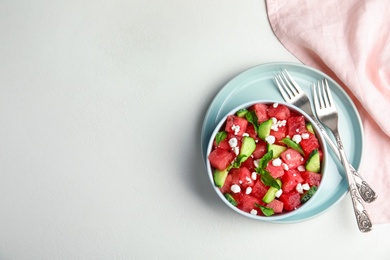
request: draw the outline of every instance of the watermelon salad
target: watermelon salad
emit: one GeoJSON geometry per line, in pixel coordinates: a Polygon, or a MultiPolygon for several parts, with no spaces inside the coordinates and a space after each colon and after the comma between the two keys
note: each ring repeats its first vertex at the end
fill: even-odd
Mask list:
{"type": "Polygon", "coordinates": [[[321,171],[323,159],[323,150],[310,122],[301,114],[283,104],[275,103],[269,104],[257,103],[247,108],[241,109],[233,115],[229,115],[214,139],[208,159],[212,169],[214,183],[225,197],[232,205],[245,212],[260,216],[271,216],[294,211],[309,200],[316,192],[320,184],[322,177],[321,171]]]}

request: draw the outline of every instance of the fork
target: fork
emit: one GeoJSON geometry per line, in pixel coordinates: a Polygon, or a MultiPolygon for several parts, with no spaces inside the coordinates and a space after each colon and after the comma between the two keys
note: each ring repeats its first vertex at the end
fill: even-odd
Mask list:
{"type": "MultiPolygon", "coordinates": [[[[281,94],[286,102],[290,103],[300,108],[308,114],[312,118],[319,128],[327,142],[340,161],[341,159],[338,149],[329,136],[323,127],[318,121],[314,115],[311,106],[309,98],[287,71],[288,70],[283,70],[283,72],[279,74],[274,78],[281,94]]],[[[374,201],[377,197],[375,192],[369,185],[361,176],[349,162],[349,167],[353,174],[353,178],[355,181],[359,192],[364,201],[370,203],[374,201]]]]}
{"type": "Polygon", "coordinates": [[[370,219],[362,203],[360,194],[357,191],[356,183],[353,180],[352,172],[349,165],[342,141],[339,134],[338,127],[338,113],[327,82],[326,78],[317,84],[313,83],[313,95],[315,110],[318,118],[321,123],[329,128],[332,132],[336,140],[337,145],[340,153],[341,160],[345,169],[347,178],[348,180],[350,193],[357,222],[360,232],[367,232],[371,230],[372,226],[370,219]]]}

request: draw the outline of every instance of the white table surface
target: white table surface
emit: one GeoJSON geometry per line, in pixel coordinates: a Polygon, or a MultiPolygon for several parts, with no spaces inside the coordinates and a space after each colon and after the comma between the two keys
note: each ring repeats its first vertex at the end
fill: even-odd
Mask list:
{"type": "Polygon", "coordinates": [[[179,1],[135,0],[90,1],[82,0],[52,1],[2,0],[0,7],[0,259],[330,259],[390,259],[389,235],[390,225],[375,225],[371,233],[363,234],[358,231],[349,197],[343,198],[341,202],[320,216],[298,224],[269,224],[242,217],[223,204],[212,189],[201,160],[199,139],[202,120],[213,97],[226,82],[239,73],[258,64],[277,61],[300,62],[281,45],[273,34],[267,19],[265,2],[256,0],[179,1]]]}

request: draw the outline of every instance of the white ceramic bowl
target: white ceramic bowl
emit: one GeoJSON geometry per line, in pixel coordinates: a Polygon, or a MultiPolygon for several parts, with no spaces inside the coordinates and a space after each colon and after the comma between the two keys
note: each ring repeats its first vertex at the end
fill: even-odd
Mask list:
{"type": "Polygon", "coordinates": [[[238,106],[225,115],[220,121],[215,128],[210,138],[207,149],[207,154],[206,163],[207,173],[214,189],[217,194],[225,204],[233,210],[242,215],[250,218],[268,222],[272,222],[274,220],[278,220],[286,218],[294,215],[301,212],[311,205],[316,204],[316,199],[323,190],[322,188],[327,180],[327,176],[326,172],[328,156],[327,147],[321,132],[315,122],[304,112],[298,108],[292,105],[283,102],[272,100],[256,100],[249,102],[245,103],[238,106]],[[285,213],[280,213],[269,216],[253,215],[255,214],[248,213],[241,210],[229,202],[219,188],[215,185],[213,175],[214,169],[211,165],[208,157],[212,150],[214,141],[217,133],[220,131],[226,120],[229,115],[234,115],[238,110],[251,107],[253,105],[259,103],[270,105],[276,103],[283,105],[289,108],[290,110],[295,112],[304,116],[306,121],[311,123],[323,153],[321,164],[321,170],[320,172],[322,175],[321,181],[315,194],[305,203],[301,205],[296,209],[285,213]]]}

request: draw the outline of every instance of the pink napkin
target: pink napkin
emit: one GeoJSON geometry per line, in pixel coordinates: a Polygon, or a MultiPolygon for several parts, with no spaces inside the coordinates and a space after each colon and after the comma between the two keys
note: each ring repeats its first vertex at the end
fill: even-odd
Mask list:
{"type": "Polygon", "coordinates": [[[347,0],[343,1],[335,0],[266,0],[267,12],[270,23],[275,34],[283,45],[303,63],[318,69],[329,75],[345,89],[354,101],[359,111],[364,127],[364,146],[363,157],[359,171],[364,178],[377,193],[378,197],[376,201],[365,205],[373,223],[390,223],[390,100],[390,6],[388,1],[378,0],[347,0]]]}

